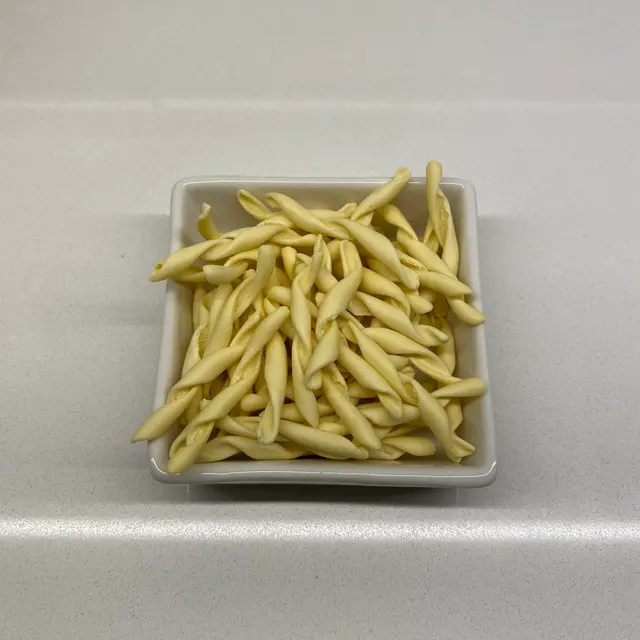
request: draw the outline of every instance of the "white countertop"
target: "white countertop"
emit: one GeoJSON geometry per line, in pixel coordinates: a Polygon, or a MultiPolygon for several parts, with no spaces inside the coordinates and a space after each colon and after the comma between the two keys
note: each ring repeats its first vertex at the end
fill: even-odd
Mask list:
{"type": "Polygon", "coordinates": [[[585,2],[337,2],[90,2],[7,1],[0,6],[0,201],[4,231],[0,240],[2,354],[0,368],[3,408],[0,420],[0,637],[10,639],[197,638],[201,637],[513,639],[635,638],[640,626],[640,395],[638,391],[640,228],[636,194],[640,169],[640,85],[635,79],[640,51],[640,13],[634,1],[585,2]],[[419,173],[428,158],[440,158],[447,174],[473,181],[479,196],[482,277],[500,465],[498,481],[488,488],[462,491],[251,487],[197,488],[159,485],[149,475],[144,448],[126,442],[150,408],[162,318],[163,287],[147,283],[148,271],[167,248],[169,191],[175,181],[190,174],[387,175],[402,163],[419,173]]]}

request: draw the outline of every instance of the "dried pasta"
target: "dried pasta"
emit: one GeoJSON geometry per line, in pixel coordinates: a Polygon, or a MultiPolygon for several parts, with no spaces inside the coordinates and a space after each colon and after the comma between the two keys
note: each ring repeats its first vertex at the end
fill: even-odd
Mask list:
{"type": "Polygon", "coordinates": [[[463,439],[464,404],[487,392],[484,380],[456,376],[455,326],[460,323],[478,325],[485,317],[469,300],[472,290],[458,277],[459,249],[451,208],[440,184],[442,168],[436,161],[427,164],[426,207],[430,216],[420,238],[394,200],[412,177],[405,167],[358,203],[349,202],[338,209],[311,208],[283,193],[270,193],[262,200],[244,189],[237,193],[238,203],[256,222],[255,226],[220,233],[205,202],[196,223],[203,242],[180,249],[156,264],[150,278],[154,282],[171,279],[193,288],[192,333],[180,377],[168,393],[166,404],[154,411],[132,436],[131,441],[153,440],[181,426],[169,449],[168,472],[181,474],[194,464],[215,463],[237,457],[253,460],[287,460],[312,457],[334,460],[393,461],[405,456],[424,457],[443,454],[456,464],[475,452],[473,444],[463,439]]]}

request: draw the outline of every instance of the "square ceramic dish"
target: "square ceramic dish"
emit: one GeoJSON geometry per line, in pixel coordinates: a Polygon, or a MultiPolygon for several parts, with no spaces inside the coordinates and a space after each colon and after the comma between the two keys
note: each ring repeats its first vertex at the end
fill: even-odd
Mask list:
{"type": "MultiPolygon", "coordinates": [[[[177,432],[177,427],[147,446],[152,472],[159,481],[173,483],[298,483],[435,487],[475,487],[489,485],[496,476],[496,451],[490,393],[464,404],[464,421],[459,433],[476,446],[476,453],[458,466],[444,459],[410,458],[393,461],[334,461],[318,459],[279,461],[232,460],[196,465],[183,474],[171,475],[166,472],[169,446],[177,432]]],[[[236,192],[245,188],[260,197],[271,191],[283,191],[309,207],[337,208],[348,201],[358,201],[387,179],[228,178],[224,177],[196,177],[179,181],[172,190],[170,252],[201,240],[195,227],[202,201],[210,203],[216,224],[222,232],[256,223],[237,203],[236,192]]],[[[163,404],[168,391],[178,378],[191,333],[191,290],[186,286],[169,281],[166,286],[165,311],[154,410],[163,404]]],[[[477,216],[475,191],[470,183],[456,179],[443,179],[442,188],[450,201],[460,246],[460,276],[475,292],[474,304],[481,309],[477,237],[477,216]]],[[[458,356],[457,372],[463,377],[476,376],[488,380],[488,372],[484,328],[459,325],[455,331],[458,356]]],[[[418,232],[422,232],[427,217],[424,179],[413,179],[395,201],[418,232]]]]}

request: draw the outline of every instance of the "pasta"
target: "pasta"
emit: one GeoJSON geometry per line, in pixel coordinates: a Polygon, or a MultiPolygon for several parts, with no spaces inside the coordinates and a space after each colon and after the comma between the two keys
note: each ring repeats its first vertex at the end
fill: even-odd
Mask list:
{"type": "Polygon", "coordinates": [[[160,438],[178,424],[181,428],[169,447],[168,473],[182,473],[194,464],[213,463],[237,457],[253,460],[288,460],[315,456],[332,460],[391,461],[407,456],[424,457],[442,454],[457,464],[476,450],[463,436],[464,404],[486,392],[485,381],[456,375],[455,324],[478,325],[485,317],[469,300],[471,288],[458,277],[459,248],[450,205],[440,185],[442,166],[434,161],[427,165],[426,205],[429,215],[424,233],[420,238],[394,200],[412,177],[405,167],[357,204],[350,202],[337,209],[309,208],[284,193],[269,193],[262,201],[245,189],[237,192],[238,204],[256,220],[256,225],[223,233],[217,230],[209,204],[203,203],[196,223],[203,242],[180,249],[156,264],[150,277],[153,282],[171,279],[193,288],[192,331],[180,377],[168,393],[166,403],[151,414],[130,439],[135,442],[160,438]]]}

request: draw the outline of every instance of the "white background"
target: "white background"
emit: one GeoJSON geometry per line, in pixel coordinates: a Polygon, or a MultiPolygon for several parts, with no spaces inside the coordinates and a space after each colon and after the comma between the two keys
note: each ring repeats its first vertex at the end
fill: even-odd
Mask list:
{"type": "Polygon", "coordinates": [[[512,0],[262,2],[6,0],[0,4],[0,336],[0,452],[0,636],[7,639],[260,637],[299,638],[633,638],[640,625],[640,422],[639,183],[640,167],[640,10],[634,0],[517,2],[512,0]],[[167,249],[169,192],[174,181],[192,174],[387,176],[403,163],[419,174],[430,157],[442,160],[446,175],[468,179],[478,188],[483,294],[499,451],[499,479],[490,488],[460,492],[263,487],[190,490],[156,484],[148,472],[144,448],[126,442],[150,408],[160,334],[163,287],[147,283],[148,271],[167,249]]]}

